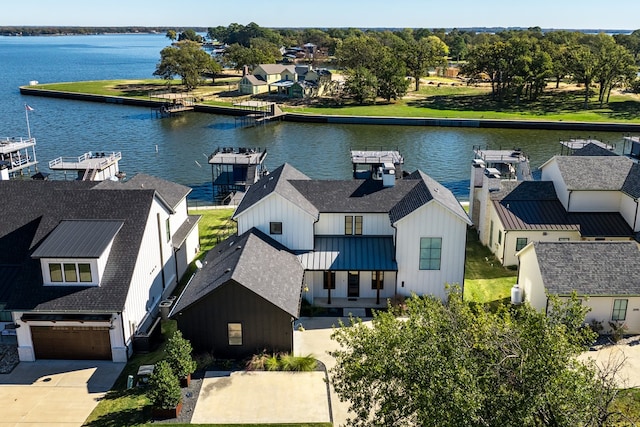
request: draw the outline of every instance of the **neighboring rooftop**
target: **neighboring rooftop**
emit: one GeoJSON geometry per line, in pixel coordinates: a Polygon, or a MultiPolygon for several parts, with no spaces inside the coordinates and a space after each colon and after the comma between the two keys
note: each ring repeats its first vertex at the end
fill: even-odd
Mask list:
{"type": "Polygon", "coordinates": [[[172,310],[172,315],[186,309],[228,282],[232,281],[250,290],[294,317],[298,318],[304,271],[297,257],[288,251],[285,247],[257,229],[254,228],[239,236],[231,236],[208,252],[203,263],[203,268],[196,273],[186,287],[172,310]]]}
{"type": "Polygon", "coordinates": [[[603,296],[634,295],[640,296],[640,252],[635,242],[618,242],[605,241],[601,242],[537,242],[533,243],[540,268],[541,275],[546,288],[550,294],[569,295],[574,291],[581,295],[603,296]]]}

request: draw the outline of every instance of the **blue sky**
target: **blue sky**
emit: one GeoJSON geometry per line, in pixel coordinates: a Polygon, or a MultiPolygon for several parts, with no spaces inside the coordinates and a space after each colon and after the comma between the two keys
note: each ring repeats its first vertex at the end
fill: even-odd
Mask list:
{"type": "Polygon", "coordinates": [[[0,7],[0,25],[105,26],[159,26],[202,27],[225,26],[234,22],[246,25],[251,21],[265,27],[418,27],[426,28],[476,27],[522,27],[539,26],[543,28],[585,29],[640,29],[640,0],[621,0],[613,1],[591,0],[436,0],[319,0],[304,2],[273,2],[253,0],[228,1],[200,0],[31,0],[24,1],[3,0],[0,7]]]}

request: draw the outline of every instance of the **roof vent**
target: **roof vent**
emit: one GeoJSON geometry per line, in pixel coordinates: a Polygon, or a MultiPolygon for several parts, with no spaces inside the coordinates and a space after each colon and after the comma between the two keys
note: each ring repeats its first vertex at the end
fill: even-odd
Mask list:
{"type": "Polygon", "coordinates": [[[232,270],[230,268],[227,268],[224,273],[228,273],[232,270]]]}

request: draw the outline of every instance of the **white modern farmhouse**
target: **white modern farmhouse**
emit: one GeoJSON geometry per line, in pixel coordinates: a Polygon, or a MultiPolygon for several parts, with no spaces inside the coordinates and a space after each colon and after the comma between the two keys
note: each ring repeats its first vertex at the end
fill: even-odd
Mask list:
{"type": "Polygon", "coordinates": [[[2,328],[15,330],[20,361],[32,361],[38,359],[102,359],[123,362],[131,355],[134,335],[148,328],[161,300],[170,294],[199,249],[197,226],[199,216],[188,216],[186,200],[190,188],[146,175],[137,175],[127,182],[61,181],[0,181],[0,196],[4,203],[0,216],[0,297],[2,328]]]}
{"type": "Polygon", "coordinates": [[[377,304],[386,304],[386,299],[398,294],[408,296],[413,293],[446,298],[445,284],[463,284],[465,255],[466,231],[471,222],[461,205],[450,191],[421,171],[417,171],[401,179],[396,179],[392,164],[367,179],[341,180],[313,180],[288,164],[284,164],[250,188],[232,217],[237,221],[239,235],[255,228],[297,255],[304,269],[303,297],[313,304],[347,307],[358,299],[377,304]]]}

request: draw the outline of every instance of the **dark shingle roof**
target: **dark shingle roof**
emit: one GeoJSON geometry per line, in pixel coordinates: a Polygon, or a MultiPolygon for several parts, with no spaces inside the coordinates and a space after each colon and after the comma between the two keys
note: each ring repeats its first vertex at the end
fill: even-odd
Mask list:
{"type": "Polygon", "coordinates": [[[534,246],[543,282],[549,294],[568,295],[575,291],[580,295],[606,296],[629,295],[640,295],[640,252],[635,242],[534,242],[534,246]]]}
{"type": "Polygon", "coordinates": [[[613,151],[607,149],[603,147],[590,142],[581,148],[575,150],[572,154],[574,156],[619,156],[613,151]]]}
{"type": "Polygon", "coordinates": [[[311,179],[299,171],[289,164],[285,163],[268,175],[264,176],[256,183],[251,186],[248,190],[234,213],[233,217],[235,218],[249,207],[266,197],[272,193],[276,193],[288,200],[313,216],[317,216],[318,212],[316,208],[302,195],[291,185],[290,180],[307,180],[311,179]]]}
{"type": "Polygon", "coordinates": [[[634,198],[640,198],[640,165],[635,162],[632,166],[630,171],[626,178],[624,183],[622,187],[622,191],[630,196],[634,198]]]}
{"type": "Polygon", "coordinates": [[[556,156],[555,158],[559,169],[568,190],[622,190],[624,184],[632,169],[634,162],[626,157],[618,156],[556,156]]]}
{"type": "Polygon", "coordinates": [[[181,294],[172,311],[172,315],[188,308],[230,281],[238,283],[295,317],[299,317],[299,308],[304,270],[298,259],[283,246],[265,234],[254,228],[238,236],[232,236],[219,244],[207,254],[203,267],[192,279],[181,294]]]}
{"type": "MultiPolygon", "coordinates": [[[[95,191],[91,189],[95,184],[89,185],[80,181],[0,181],[0,198],[3,202],[3,208],[0,212],[0,264],[18,265],[20,269],[19,278],[12,283],[8,307],[15,310],[101,312],[121,311],[124,307],[146,223],[155,195],[155,190],[107,190],[95,191]],[[39,260],[31,258],[33,252],[63,220],[114,220],[122,222],[122,227],[114,239],[100,286],[43,286],[39,260]]],[[[6,279],[0,276],[0,289],[6,279]]]]}
{"type": "Polygon", "coordinates": [[[156,190],[160,197],[174,210],[177,206],[192,190],[191,188],[186,186],[169,181],[153,176],[139,173],[128,180],[123,182],[117,181],[103,181],[94,187],[96,189],[123,189],[127,190],[140,189],[151,189],[156,190]]]}
{"type": "Polygon", "coordinates": [[[491,192],[490,196],[492,200],[519,201],[525,201],[542,200],[553,201],[558,200],[553,181],[523,181],[501,180],[499,190],[491,192]]]}

